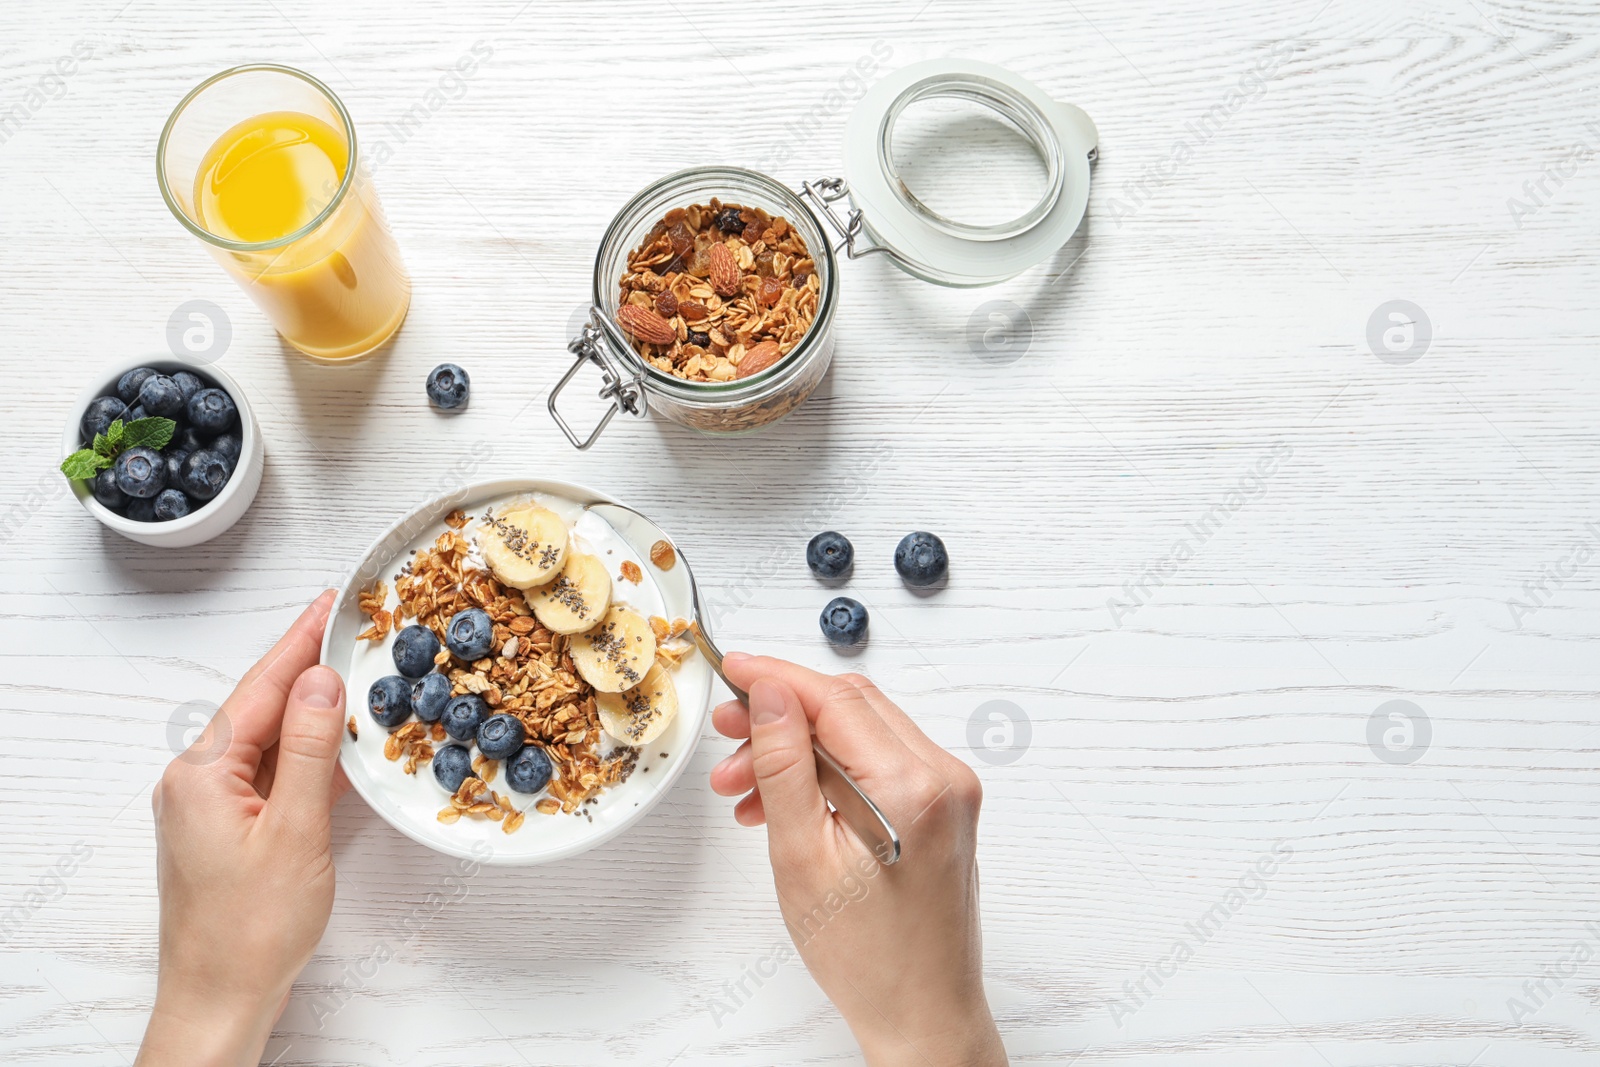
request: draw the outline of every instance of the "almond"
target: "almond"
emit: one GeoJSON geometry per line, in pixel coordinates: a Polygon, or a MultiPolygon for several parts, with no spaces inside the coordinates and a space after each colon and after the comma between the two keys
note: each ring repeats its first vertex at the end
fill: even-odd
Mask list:
{"type": "Polygon", "coordinates": [[[736,377],[742,379],[754,375],[778,362],[781,356],[777,342],[768,340],[755,345],[747,350],[738,365],[736,377]]]}
{"type": "Polygon", "coordinates": [[[708,276],[714,290],[719,296],[726,297],[735,295],[740,291],[741,279],[741,272],[734,254],[725,243],[718,242],[711,245],[708,254],[709,271],[708,276]]]}
{"type": "Polygon", "coordinates": [[[617,321],[625,331],[638,340],[648,344],[669,345],[676,339],[676,332],[671,324],[650,308],[631,304],[620,307],[617,313],[617,321]]]}

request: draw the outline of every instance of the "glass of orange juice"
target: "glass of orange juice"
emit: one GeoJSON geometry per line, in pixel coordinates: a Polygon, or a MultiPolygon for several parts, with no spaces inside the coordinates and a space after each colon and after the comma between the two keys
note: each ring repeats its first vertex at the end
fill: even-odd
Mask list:
{"type": "Polygon", "coordinates": [[[317,360],[354,360],[377,349],[398,330],[409,308],[410,282],[369,177],[364,172],[352,119],[337,96],[317,78],[289,67],[265,64],[236,67],[213,76],[186,95],[166,122],[158,149],[158,177],[163,197],[177,218],[200,239],[264,312],[287,343],[317,360]]]}

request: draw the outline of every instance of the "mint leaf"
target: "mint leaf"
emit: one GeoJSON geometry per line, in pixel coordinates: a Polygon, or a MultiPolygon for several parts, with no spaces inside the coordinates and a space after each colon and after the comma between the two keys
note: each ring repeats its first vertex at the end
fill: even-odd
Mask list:
{"type": "Polygon", "coordinates": [[[148,417],[135,420],[127,425],[116,447],[120,451],[136,447],[146,447],[159,450],[169,443],[175,432],[176,424],[174,420],[161,417],[148,417]]]}
{"type": "Polygon", "coordinates": [[[118,444],[126,430],[126,426],[120,418],[111,424],[106,432],[107,441],[114,454],[118,448],[118,444]]]}
{"type": "Polygon", "coordinates": [[[114,457],[114,451],[110,442],[105,434],[96,433],[89,450],[100,456],[110,459],[114,457]]]}
{"type": "Polygon", "coordinates": [[[93,477],[101,470],[111,466],[111,459],[90,449],[81,449],[65,459],[60,466],[62,473],[70,479],[85,480],[93,477]]]}

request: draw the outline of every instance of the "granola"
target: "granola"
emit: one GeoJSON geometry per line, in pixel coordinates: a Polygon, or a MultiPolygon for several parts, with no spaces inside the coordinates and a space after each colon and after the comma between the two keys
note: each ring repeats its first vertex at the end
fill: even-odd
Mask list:
{"type": "Polygon", "coordinates": [[[760,208],[721,203],[714,197],[709,204],[670,209],[630,254],[620,287],[617,319],[639,355],[656,368],[691,382],[718,383],[747,378],[781,362],[799,345],[816,316],[821,289],[814,262],[800,233],[781,216],[773,217],[760,208]]]}
{"type": "MultiPolygon", "coordinates": [[[[358,594],[358,605],[373,623],[360,637],[381,645],[386,635],[409,625],[423,625],[441,640],[435,670],[449,681],[450,698],[474,693],[495,714],[512,714],[523,724],[527,742],[547,754],[554,772],[530,809],[543,814],[580,813],[606,790],[628,779],[640,754],[601,705],[602,697],[588,678],[604,686],[604,680],[574,661],[575,643],[591,642],[603,623],[572,634],[554,633],[542,620],[551,619],[543,598],[567,576],[565,571],[546,586],[525,591],[504,583],[483,556],[483,537],[517,538],[518,531],[505,528],[512,511],[486,513],[471,531],[472,520],[458,510],[445,519],[447,529],[429,545],[415,551],[394,578],[393,596],[381,580],[358,594]],[[451,618],[468,609],[478,609],[489,616],[491,632],[487,655],[470,661],[453,654],[446,639],[451,618]]],[[[529,810],[490,788],[501,772],[500,760],[486,757],[468,744],[473,753],[470,775],[438,815],[439,822],[454,823],[465,817],[494,820],[506,834],[517,831],[529,810]]],[[[419,717],[392,728],[384,739],[384,756],[409,776],[434,760],[438,747],[450,743],[442,722],[423,722],[419,717]]],[[[646,653],[636,676],[657,664],[670,668],[687,651],[687,620],[634,620],[645,635],[673,643],[646,653]]],[[[352,740],[358,736],[354,715],[346,725],[352,740]]],[[[618,605],[608,618],[631,615],[618,605]]]]}

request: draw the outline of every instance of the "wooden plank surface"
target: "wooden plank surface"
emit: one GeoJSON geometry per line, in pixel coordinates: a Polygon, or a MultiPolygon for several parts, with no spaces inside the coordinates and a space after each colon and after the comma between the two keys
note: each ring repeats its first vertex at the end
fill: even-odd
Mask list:
{"type": "MultiPolygon", "coordinates": [[[[129,1063],[153,989],[157,930],[149,797],[190,700],[217,701],[298,610],[402,510],[442,484],[524,471],[593,484],[646,508],[693,549],[727,644],[870,674],[984,777],[983,870],[988,987],[1015,1063],[1253,1066],[1590,1065],[1600,1053],[1596,750],[1600,750],[1600,474],[1597,286],[1600,10],[1573,3],[1025,3],[493,3],[93,0],[0,11],[0,108],[25,107],[0,144],[1,393],[0,554],[0,911],[0,1058],[30,1065],[129,1063]],[[743,441],[706,440],[662,423],[619,422],[592,453],[572,452],[543,413],[604,227],[624,200],[661,173],[716,161],[765,167],[786,182],[835,173],[857,59],[886,56],[875,72],[946,54],[1000,62],[1089,111],[1102,134],[1085,229],[1053,261],[993,290],[939,291],[871,259],[846,265],[835,367],[816,397],[783,425],[743,441]],[[306,67],[342,94],[369,144],[391,147],[375,176],[416,285],[411,316],[391,352],[357,367],[324,369],[295,357],[163,206],[152,175],[156,136],[178,97],[210,72],[255,59],[306,67]],[[248,518],[220,540],[179,553],[140,548],[95,527],[51,471],[74,394],[103,365],[162,351],[171,311],[197,297],[222,306],[235,330],[225,366],[248,384],[269,444],[265,482],[248,518]],[[851,589],[874,613],[869,648],[845,661],[824,646],[814,620],[826,597],[802,564],[805,539],[829,526],[850,534],[860,556],[851,589]],[[900,534],[938,531],[955,559],[949,588],[923,599],[902,589],[888,561],[900,534]],[[1383,361],[1368,344],[1368,319],[1393,299],[1424,309],[1433,341],[1414,363],[1383,361]],[[1410,764],[1369,743],[1369,721],[1395,699],[1427,715],[1427,750],[1410,764]],[[423,403],[423,375],[444,358],[468,367],[476,390],[468,416],[440,420],[423,403]],[[968,340],[995,300],[1027,315],[1029,343],[981,359],[968,340]],[[493,54],[470,79],[445,76],[477,44],[493,54]],[[91,56],[59,83],[42,78],[79,43],[91,56]],[[1026,728],[991,724],[999,700],[1026,728]]],[[[481,870],[453,890],[454,862],[412,845],[350,797],[335,812],[340,895],[327,936],[267,1052],[275,1064],[857,1063],[848,1033],[798,964],[755,982],[784,940],[760,833],[739,830],[704,776],[731,745],[708,736],[677,789],[633,834],[585,857],[538,870],[481,870]]],[[[983,196],[985,167],[957,177],[983,196]]]]}

